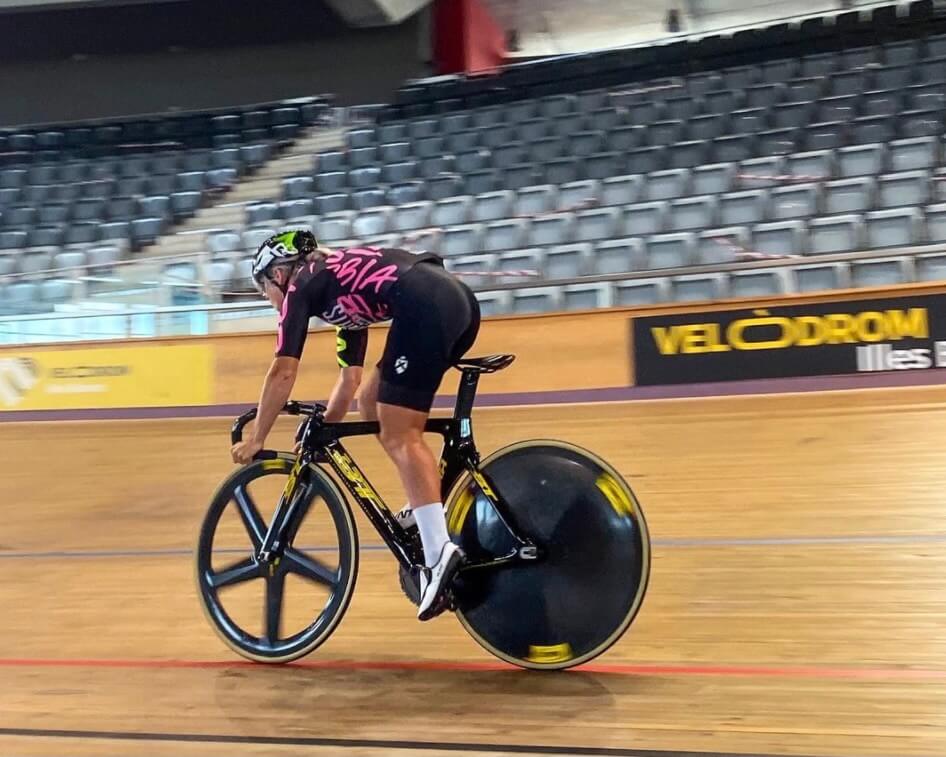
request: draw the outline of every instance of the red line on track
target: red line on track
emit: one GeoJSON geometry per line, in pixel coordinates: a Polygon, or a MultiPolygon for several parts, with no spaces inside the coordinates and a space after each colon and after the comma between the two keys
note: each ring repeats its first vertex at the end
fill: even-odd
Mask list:
{"type": "MultiPolygon", "coordinates": [[[[647,676],[651,675],[809,678],[822,679],[891,680],[917,680],[946,681],[946,669],[834,667],[824,666],[779,666],[653,663],[629,664],[596,664],[592,663],[573,669],[578,672],[603,674],[647,676]]],[[[0,668],[69,668],[166,669],[265,668],[262,664],[244,661],[115,659],[30,659],[0,658],[0,668]]],[[[328,660],[309,662],[295,662],[281,667],[333,670],[378,670],[468,672],[511,671],[519,670],[513,666],[497,662],[374,661],[342,660],[328,660]]]]}

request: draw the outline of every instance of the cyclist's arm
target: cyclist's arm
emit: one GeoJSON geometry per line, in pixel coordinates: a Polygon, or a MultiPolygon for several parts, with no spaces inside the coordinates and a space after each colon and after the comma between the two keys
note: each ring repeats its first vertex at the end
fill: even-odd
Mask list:
{"type": "Polygon", "coordinates": [[[263,445],[277,418],[289,399],[298,373],[299,360],[291,357],[279,356],[274,359],[265,379],[258,408],[258,413],[253,432],[253,441],[263,445]]]}
{"type": "Polygon", "coordinates": [[[356,392],[361,382],[367,345],[367,329],[358,330],[339,328],[336,331],[336,355],[340,370],[339,376],[332,391],[324,418],[328,422],[339,422],[344,418],[350,408],[356,392]]]}
{"type": "Polygon", "coordinates": [[[344,419],[350,408],[356,392],[361,383],[363,370],[362,366],[349,366],[341,369],[337,380],[327,403],[327,409],[324,415],[325,421],[331,423],[338,422],[344,419]]]}
{"type": "Polygon", "coordinates": [[[252,440],[259,444],[263,445],[278,416],[289,399],[298,373],[299,364],[307,336],[310,317],[308,303],[294,287],[290,287],[284,301],[279,320],[275,357],[263,384],[256,421],[254,425],[252,440]]]}

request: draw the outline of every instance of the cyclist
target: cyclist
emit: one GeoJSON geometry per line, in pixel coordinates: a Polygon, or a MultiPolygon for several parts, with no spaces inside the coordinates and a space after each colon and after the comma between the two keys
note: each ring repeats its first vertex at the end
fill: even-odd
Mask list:
{"type": "Polygon", "coordinates": [[[263,448],[267,436],[293,390],[311,316],[337,326],[337,361],[341,369],[324,413],[327,423],[343,420],[360,385],[359,405],[364,418],[380,422],[379,442],[397,468],[411,508],[399,514],[403,522],[412,515],[420,533],[426,566],[421,575],[419,620],[428,620],[444,611],[446,590],[464,558],[460,549],[449,540],[441,497],[441,481],[435,457],[422,437],[432,402],[446,371],[470,349],[480,328],[479,304],[469,288],[446,271],[441,258],[433,253],[415,254],[405,250],[362,247],[332,250],[320,246],[311,231],[287,229],[261,243],[251,271],[257,287],[280,313],[275,358],[264,381],[253,435],[231,449],[234,462],[247,463],[263,448]],[[384,352],[374,371],[363,381],[369,324],[392,321],[384,352]]]}

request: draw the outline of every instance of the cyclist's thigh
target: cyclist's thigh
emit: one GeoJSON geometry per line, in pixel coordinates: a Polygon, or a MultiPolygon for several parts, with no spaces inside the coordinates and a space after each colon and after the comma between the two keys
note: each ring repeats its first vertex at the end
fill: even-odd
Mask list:
{"type": "Polygon", "coordinates": [[[469,333],[475,319],[478,325],[478,311],[474,320],[471,304],[458,284],[446,271],[429,266],[434,270],[413,278],[412,286],[404,291],[394,317],[380,365],[381,381],[377,401],[424,412],[429,411],[432,401],[445,373],[453,364],[455,351],[465,336],[469,341],[469,333]]]}

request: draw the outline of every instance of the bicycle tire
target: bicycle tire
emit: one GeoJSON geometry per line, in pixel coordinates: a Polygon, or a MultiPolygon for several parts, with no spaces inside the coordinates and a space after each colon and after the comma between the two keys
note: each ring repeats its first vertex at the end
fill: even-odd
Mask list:
{"type": "MultiPolygon", "coordinates": [[[[228,614],[219,597],[219,590],[211,584],[219,572],[212,571],[213,538],[221,517],[234,498],[238,488],[267,475],[288,475],[296,460],[294,455],[281,453],[274,459],[254,462],[239,469],[221,483],[211,501],[201,526],[195,558],[195,577],[201,606],[213,630],[229,648],[244,658],[257,662],[274,664],[287,663],[309,654],[329,638],[343,618],[351,600],[358,573],[358,535],[350,506],[332,477],[316,465],[309,465],[309,482],[303,494],[307,500],[304,505],[307,514],[317,496],[323,500],[334,525],[339,547],[339,566],[335,572],[338,579],[322,612],[313,622],[297,633],[273,643],[242,629],[228,614]]],[[[248,554],[252,558],[254,550],[248,545],[248,554]]]]}

